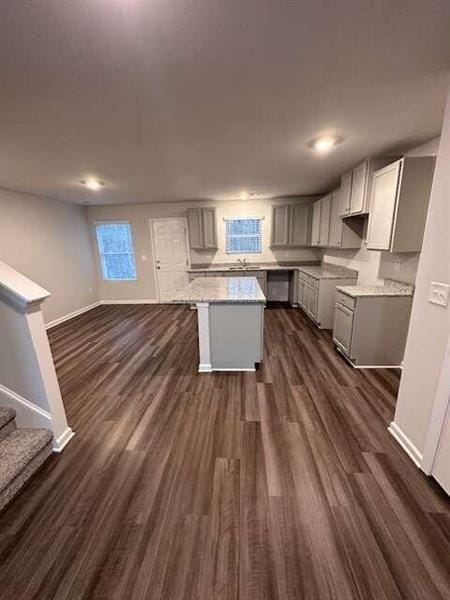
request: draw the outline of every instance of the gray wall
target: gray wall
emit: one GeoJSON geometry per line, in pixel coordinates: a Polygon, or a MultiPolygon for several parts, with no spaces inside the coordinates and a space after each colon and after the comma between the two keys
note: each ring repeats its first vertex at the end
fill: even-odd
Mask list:
{"type": "Polygon", "coordinates": [[[449,167],[450,147],[450,95],[449,93],[433,183],[423,245],[418,266],[416,285],[401,382],[394,421],[419,451],[423,451],[427,428],[437,386],[444,359],[446,346],[450,330],[450,310],[427,302],[431,281],[450,283],[450,171],[449,167]]]}
{"type": "Polygon", "coordinates": [[[271,250],[270,245],[271,208],[275,203],[286,203],[286,200],[256,200],[242,201],[233,201],[127,205],[94,206],[88,207],[88,219],[90,224],[93,247],[96,248],[94,229],[95,222],[105,220],[129,220],[132,226],[137,268],[137,281],[129,282],[104,282],[101,277],[98,261],[98,254],[95,250],[99,295],[100,299],[117,300],[155,300],[157,296],[149,219],[169,217],[185,217],[187,208],[191,206],[216,206],[219,249],[215,252],[191,252],[191,264],[235,262],[237,257],[230,257],[225,253],[224,216],[257,216],[264,217],[263,226],[263,250],[262,254],[239,255],[240,258],[245,257],[250,261],[299,260],[319,260],[319,254],[317,250],[310,248],[283,250],[271,250]],[[149,258],[145,261],[141,260],[143,255],[149,258]]]}
{"type": "Polygon", "coordinates": [[[96,280],[93,255],[88,232],[85,208],[50,199],[4,190],[0,190],[0,221],[1,225],[0,244],[0,259],[13,267],[51,292],[51,296],[43,305],[44,318],[47,323],[93,303],[97,300],[96,280]]]}

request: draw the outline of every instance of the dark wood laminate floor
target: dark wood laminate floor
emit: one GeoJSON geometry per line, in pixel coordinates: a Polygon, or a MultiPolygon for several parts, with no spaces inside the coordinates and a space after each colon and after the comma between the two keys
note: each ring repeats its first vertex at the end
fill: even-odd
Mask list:
{"type": "Polygon", "coordinates": [[[314,329],[300,311],[278,307],[266,309],[265,362],[258,373],[197,375],[196,312],[177,306],[103,306],[52,330],[50,336],[69,421],[77,434],[61,456],[55,456],[0,518],[0,599],[9,599],[218,599],[390,599],[427,600],[449,598],[449,502],[442,491],[416,469],[385,429],[393,414],[399,374],[385,370],[354,371],[332,349],[328,334],[314,329]]]}

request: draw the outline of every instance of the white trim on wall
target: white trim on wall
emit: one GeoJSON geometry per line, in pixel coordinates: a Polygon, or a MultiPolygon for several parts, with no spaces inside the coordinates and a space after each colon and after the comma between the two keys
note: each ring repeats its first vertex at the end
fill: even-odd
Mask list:
{"type": "Polygon", "coordinates": [[[437,452],[448,408],[450,392],[450,336],[449,336],[440,376],[429,421],[424,445],[423,458],[421,466],[422,470],[428,475],[432,474],[432,469],[437,452]]]}
{"type": "Polygon", "coordinates": [[[137,304],[159,304],[159,301],[156,299],[129,299],[125,300],[104,300],[100,301],[100,304],[105,305],[114,305],[137,304]]]}
{"type": "MultiPolygon", "coordinates": [[[[0,405],[8,406],[14,409],[16,413],[16,420],[18,427],[22,427],[43,428],[53,430],[53,422],[51,414],[47,411],[36,405],[4,385],[0,384],[0,405]]],[[[53,450],[56,452],[61,452],[67,444],[74,436],[75,434],[68,425],[64,432],[57,438],[53,437],[53,450]]]]}
{"type": "Polygon", "coordinates": [[[53,327],[73,318],[91,310],[102,304],[102,301],[98,301],[96,302],[81,308],[61,317],[54,320],[46,324],[46,330],[50,329],[53,327]]]}
{"type": "Polygon", "coordinates": [[[421,468],[423,458],[422,454],[401,429],[395,421],[392,421],[389,426],[388,430],[415,464],[419,468],[421,468]]]}

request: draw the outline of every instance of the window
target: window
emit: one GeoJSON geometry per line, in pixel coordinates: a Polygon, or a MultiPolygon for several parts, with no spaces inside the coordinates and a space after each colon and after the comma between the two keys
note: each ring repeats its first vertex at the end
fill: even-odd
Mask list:
{"type": "Polygon", "coordinates": [[[96,235],[101,264],[102,276],[105,281],[125,281],[136,280],[136,270],[133,247],[131,228],[130,223],[124,222],[112,222],[108,223],[96,223],[96,235]]]}
{"type": "Polygon", "coordinates": [[[262,252],[262,235],[261,218],[231,218],[226,220],[226,254],[250,254],[262,252]]]}

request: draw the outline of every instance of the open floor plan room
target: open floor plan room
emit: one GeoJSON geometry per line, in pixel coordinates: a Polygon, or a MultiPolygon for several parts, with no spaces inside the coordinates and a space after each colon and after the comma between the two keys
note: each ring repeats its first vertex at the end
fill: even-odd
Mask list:
{"type": "Polygon", "coordinates": [[[3,598],[271,598],[275,599],[380,598],[444,599],[448,583],[448,500],[442,489],[431,483],[414,465],[386,429],[393,416],[400,374],[392,370],[353,370],[333,349],[329,334],[319,331],[299,312],[277,305],[266,309],[265,361],[257,372],[197,374],[196,313],[180,306],[103,306],[50,330],[50,340],[68,417],[78,434],[59,458],[50,460],[14,504],[0,518],[0,587],[3,598]]]}
{"type": "Polygon", "coordinates": [[[207,0],[2,0],[0,24],[0,515],[0,600],[450,600],[450,3],[446,0],[345,0],[207,0]]]}

